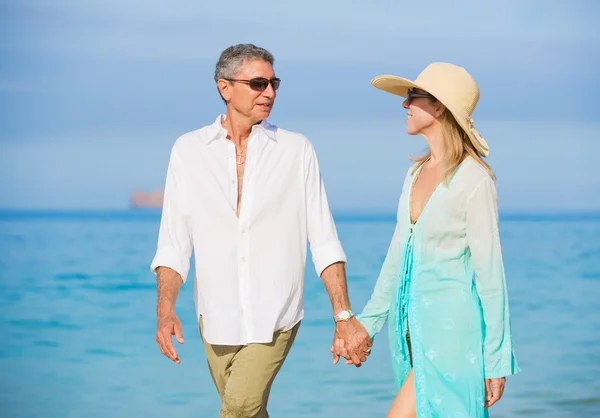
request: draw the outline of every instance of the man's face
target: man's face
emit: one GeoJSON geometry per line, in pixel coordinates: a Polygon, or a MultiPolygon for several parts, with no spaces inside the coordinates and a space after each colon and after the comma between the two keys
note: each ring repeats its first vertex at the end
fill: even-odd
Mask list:
{"type": "Polygon", "coordinates": [[[251,120],[253,124],[257,123],[268,117],[273,107],[276,96],[276,92],[270,82],[263,91],[256,90],[251,87],[261,83],[249,83],[250,80],[259,78],[269,80],[273,79],[275,76],[272,65],[266,61],[258,60],[252,61],[245,61],[239,69],[234,79],[244,81],[232,81],[220,82],[219,87],[224,98],[228,102],[228,106],[233,108],[236,112],[251,120]]]}

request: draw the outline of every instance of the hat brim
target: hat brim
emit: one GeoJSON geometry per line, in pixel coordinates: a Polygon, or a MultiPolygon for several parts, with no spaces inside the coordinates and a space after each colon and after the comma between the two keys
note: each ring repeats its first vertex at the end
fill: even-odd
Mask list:
{"type": "MultiPolygon", "coordinates": [[[[372,79],[371,84],[375,87],[383,91],[406,98],[410,89],[416,88],[427,92],[435,96],[425,88],[408,79],[391,75],[381,75],[372,79]]],[[[487,143],[475,129],[475,128],[469,125],[470,117],[457,111],[436,96],[452,114],[459,125],[467,135],[475,148],[486,158],[489,154],[489,147],[487,143]]]]}
{"type": "Polygon", "coordinates": [[[424,89],[415,83],[411,80],[404,78],[396,76],[390,75],[381,75],[372,79],[371,84],[375,87],[386,92],[397,95],[405,98],[408,94],[409,89],[414,88],[424,89]]]}

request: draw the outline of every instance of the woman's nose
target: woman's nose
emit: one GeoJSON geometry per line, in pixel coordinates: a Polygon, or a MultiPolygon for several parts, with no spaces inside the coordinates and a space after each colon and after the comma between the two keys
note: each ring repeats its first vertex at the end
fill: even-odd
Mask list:
{"type": "Polygon", "coordinates": [[[405,99],[402,103],[403,108],[408,109],[409,105],[408,99],[405,99]]]}

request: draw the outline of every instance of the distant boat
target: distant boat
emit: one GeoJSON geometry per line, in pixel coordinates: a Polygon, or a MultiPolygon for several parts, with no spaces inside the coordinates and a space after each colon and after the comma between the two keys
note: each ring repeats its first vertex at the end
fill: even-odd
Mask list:
{"type": "Polygon", "coordinates": [[[137,190],[132,192],[130,199],[130,208],[162,208],[164,192],[163,188],[158,190],[150,191],[151,192],[137,190]]]}

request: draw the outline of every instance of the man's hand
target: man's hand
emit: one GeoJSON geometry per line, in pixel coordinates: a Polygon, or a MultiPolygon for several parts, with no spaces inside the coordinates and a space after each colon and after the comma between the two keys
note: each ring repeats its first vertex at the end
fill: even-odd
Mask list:
{"type": "MultiPolygon", "coordinates": [[[[348,360],[346,364],[354,364],[358,367],[366,360],[366,356],[369,354],[372,343],[368,334],[364,328],[354,316],[348,320],[337,322],[331,351],[334,357],[334,364],[337,364],[340,356],[344,356],[348,360]],[[340,340],[339,344],[336,340],[340,340]]],[[[330,298],[334,314],[346,310],[350,310],[350,305],[348,297],[344,262],[336,262],[324,269],[321,276],[330,298]]]]}
{"type": "Polygon", "coordinates": [[[184,342],[181,324],[177,316],[173,311],[165,314],[159,314],[157,324],[156,341],[163,355],[164,355],[173,361],[177,364],[181,364],[177,352],[172,342],[172,336],[175,335],[177,342],[183,344],[184,342]]]}
{"type": "Polygon", "coordinates": [[[503,378],[499,378],[485,379],[485,397],[486,395],[485,403],[485,407],[488,408],[497,402],[503,395],[506,379],[504,376],[503,378]]]}
{"type": "Polygon", "coordinates": [[[158,295],[157,306],[157,324],[156,341],[162,353],[176,363],[181,363],[172,342],[172,336],[175,335],[177,340],[180,344],[184,343],[181,324],[174,311],[175,303],[180,288],[183,281],[180,275],[174,270],[168,267],[161,266],[156,269],[157,277],[157,291],[158,295]]]}
{"type": "Polygon", "coordinates": [[[354,317],[347,321],[337,322],[332,347],[330,351],[333,353],[334,360],[334,364],[338,363],[340,356],[347,359],[346,364],[353,364],[357,367],[360,367],[362,362],[365,362],[371,350],[372,343],[371,339],[363,326],[354,317]]]}

